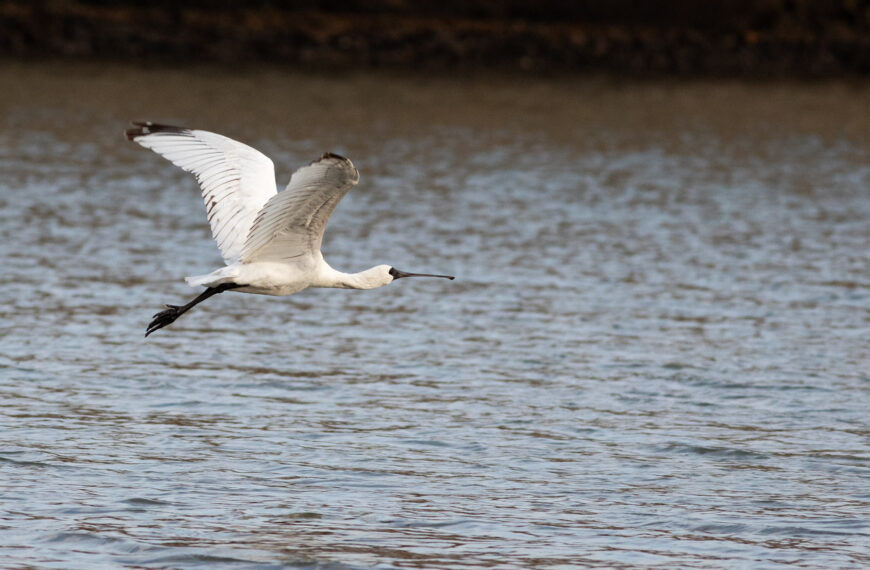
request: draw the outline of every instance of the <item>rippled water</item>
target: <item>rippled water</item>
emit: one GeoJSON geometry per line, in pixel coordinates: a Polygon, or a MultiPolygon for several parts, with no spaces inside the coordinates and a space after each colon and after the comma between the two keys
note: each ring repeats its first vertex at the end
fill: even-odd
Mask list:
{"type": "Polygon", "coordinates": [[[0,279],[0,567],[305,568],[638,567],[857,567],[870,565],[870,260],[870,122],[868,85],[692,83],[303,75],[270,70],[228,71],[8,64],[0,65],[0,251],[4,260],[0,279]],[[153,119],[220,131],[257,146],[276,160],[279,181],[326,149],[347,154],[361,171],[361,184],[339,205],[323,243],[325,256],[335,268],[354,272],[382,262],[407,270],[457,274],[457,281],[407,280],[373,291],[310,290],[286,299],[224,293],[145,340],[144,328],[161,304],[193,298],[181,277],[208,272],[220,264],[192,178],[121,137],[129,119],[153,119]]]}

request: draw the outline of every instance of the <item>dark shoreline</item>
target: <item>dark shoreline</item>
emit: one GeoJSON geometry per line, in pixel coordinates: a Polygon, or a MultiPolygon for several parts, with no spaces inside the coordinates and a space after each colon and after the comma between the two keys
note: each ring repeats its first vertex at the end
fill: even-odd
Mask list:
{"type": "Polygon", "coordinates": [[[710,1],[703,11],[692,3],[687,7],[674,0],[657,3],[655,13],[638,0],[617,0],[604,6],[593,2],[512,2],[509,8],[483,0],[422,8],[400,2],[368,2],[364,10],[353,1],[333,2],[329,11],[314,9],[316,3],[257,0],[241,3],[224,0],[177,3],[156,0],[145,5],[113,0],[58,0],[38,3],[19,0],[0,0],[0,58],[134,61],[144,63],[203,63],[237,66],[256,63],[289,65],[321,69],[373,68],[471,72],[481,70],[538,73],[611,73],[635,76],[813,77],[870,76],[870,0],[710,1]]]}

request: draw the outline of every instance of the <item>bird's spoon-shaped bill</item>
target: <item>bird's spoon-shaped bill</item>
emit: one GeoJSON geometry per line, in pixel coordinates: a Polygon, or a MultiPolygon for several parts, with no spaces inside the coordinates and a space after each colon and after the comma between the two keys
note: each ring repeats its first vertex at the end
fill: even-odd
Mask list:
{"type": "Polygon", "coordinates": [[[405,277],[431,277],[444,278],[454,280],[455,278],[454,276],[446,275],[430,274],[420,273],[411,273],[402,271],[392,267],[389,274],[393,276],[394,280],[405,277]]]}

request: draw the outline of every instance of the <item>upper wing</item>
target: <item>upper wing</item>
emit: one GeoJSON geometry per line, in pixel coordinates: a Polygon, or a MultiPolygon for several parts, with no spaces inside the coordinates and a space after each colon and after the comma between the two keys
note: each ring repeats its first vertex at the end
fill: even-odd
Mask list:
{"type": "Polygon", "coordinates": [[[285,190],[274,195],[256,216],[243,249],[241,259],[245,262],[269,260],[286,260],[319,250],[327,221],[340,200],[359,181],[359,174],[349,159],[327,152],[319,159],[297,170],[292,176],[285,190]]]}
{"type": "Polygon", "coordinates": [[[184,170],[194,174],[201,187],[212,234],[226,263],[230,264],[240,260],[244,244],[257,213],[276,192],[276,182],[273,162],[257,150],[221,135],[205,131],[143,122],[134,122],[133,127],[126,130],[126,138],[160,154],[184,170]]]}

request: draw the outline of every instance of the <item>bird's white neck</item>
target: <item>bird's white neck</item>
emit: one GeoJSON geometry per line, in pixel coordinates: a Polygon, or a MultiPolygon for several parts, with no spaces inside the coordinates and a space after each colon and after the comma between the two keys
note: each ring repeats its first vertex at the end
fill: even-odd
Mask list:
{"type": "Polygon", "coordinates": [[[393,278],[388,274],[389,266],[380,265],[358,273],[346,273],[335,270],[329,266],[324,262],[317,280],[312,286],[317,287],[355,289],[361,289],[361,290],[378,288],[391,282],[393,278]]]}

